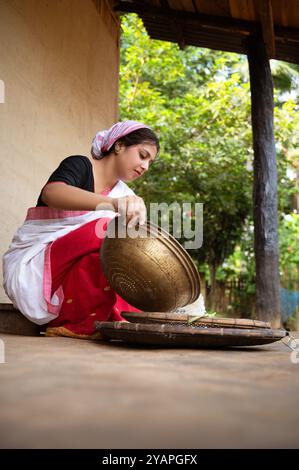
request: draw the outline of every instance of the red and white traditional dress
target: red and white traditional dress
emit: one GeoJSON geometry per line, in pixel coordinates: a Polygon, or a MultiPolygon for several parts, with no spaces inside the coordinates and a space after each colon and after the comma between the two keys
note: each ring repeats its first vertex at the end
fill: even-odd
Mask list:
{"type": "MultiPolygon", "coordinates": [[[[104,238],[107,223],[118,214],[111,211],[69,211],[53,209],[48,207],[33,207],[28,210],[26,220],[16,233],[8,250],[5,254],[3,260],[5,291],[14,304],[29,320],[40,325],[47,323],[52,327],[63,326],[76,334],[89,335],[95,331],[94,321],[123,320],[120,314],[122,310],[135,309],[118,296],[110,287],[102,272],[99,257],[99,251],[104,238]]],[[[124,183],[120,181],[112,189],[104,194],[110,197],[121,197],[135,193],[124,183]]]]}

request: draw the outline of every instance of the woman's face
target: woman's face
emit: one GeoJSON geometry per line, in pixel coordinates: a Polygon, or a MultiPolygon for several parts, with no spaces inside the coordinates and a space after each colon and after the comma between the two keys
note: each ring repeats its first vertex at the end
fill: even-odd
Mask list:
{"type": "Polygon", "coordinates": [[[122,181],[132,181],[140,177],[147,171],[154,160],[157,154],[157,149],[154,144],[144,143],[139,144],[127,147],[120,142],[115,149],[117,154],[116,155],[117,166],[118,176],[122,181]]]}

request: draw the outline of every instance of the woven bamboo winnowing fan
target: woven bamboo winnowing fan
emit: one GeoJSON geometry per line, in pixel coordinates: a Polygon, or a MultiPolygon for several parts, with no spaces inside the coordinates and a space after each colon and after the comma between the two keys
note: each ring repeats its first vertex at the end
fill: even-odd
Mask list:
{"type": "Polygon", "coordinates": [[[202,316],[198,318],[194,315],[184,313],[170,312],[133,312],[123,311],[121,314],[123,318],[130,322],[137,323],[165,323],[175,325],[182,325],[189,326],[192,324],[193,326],[212,327],[248,328],[271,328],[270,323],[257,320],[247,319],[226,318],[202,316]]]}
{"type": "MultiPolygon", "coordinates": [[[[192,319],[173,320],[173,314],[165,314],[169,316],[163,321],[161,312],[154,314],[150,313],[151,318],[159,315],[161,321],[143,322],[96,322],[96,329],[101,332],[104,338],[109,339],[121,340],[125,342],[138,344],[162,346],[193,347],[211,348],[241,346],[253,346],[271,343],[279,340],[286,336],[286,331],[282,329],[273,329],[266,323],[250,320],[202,318],[195,322],[191,323],[192,319]]],[[[123,312],[123,316],[132,319],[133,312],[123,312]]],[[[142,316],[142,313],[136,315],[142,316]]]]}

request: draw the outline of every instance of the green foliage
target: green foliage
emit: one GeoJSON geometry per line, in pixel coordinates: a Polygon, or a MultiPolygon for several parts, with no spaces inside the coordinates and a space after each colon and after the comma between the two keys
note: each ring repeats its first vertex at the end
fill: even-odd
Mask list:
{"type": "Polygon", "coordinates": [[[286,288],[296,289],[296,285],[292,285],[293,281],[297,283],[297,289],[299,286],[299,214],[292,213],[294,214],[283,214],[281,217],[281,221],[279,227],[280,253],[280,266],[282,279],[286,281],[286,288]]]}
{"type": "Polygon", "coordinates": [[[231,254],[217,270],[217,280],[222,281],[230,281],[236,284],[240,279],[245,286],[244,290],[246,294],[251,295],[255,293],[255,270],[254,247],[254,229],[252,220],[246,220],[243,226],[243,230],[242,235],[232,254],[231,254]]]}
{"type": "Polygon", "coordinates": [[[272,60],[271,63],[271,70],[274,82],[275,88],[281,91],[280,99],[283,103],[285,94],[292,93],[296,97],[297,101],[299,97],[299,64],[294,64],[272,60]]]}
{"type": "MultiPolygon", "coordinates": [[[[298,290],[299,286],[299,214],[292,213],[281,214],[279,218],[279,243],[280,265],[280,272],[281,282],[284,287],[293,290],[298,290]]],[[[217,271],[217,280],[236,281],[241,278],[246,284],[246,293],[250,295],[255,292],[255,278],[254,245],[253,226],[251,221],[249,226],[245,224],[244,230],[240,242],[236,247],[232,255],[228,257],[217,271]]]]}
{"type": "Polygon", "coordinates": [[[298,185],[295,178],[291,179],[287,172],[295,172],[299,161],[298,149],[296,154],[293,149],[299,148],[299,120],[298,115],[299,107],[291,98],[283,103],[283,105],[277,105],[274,110],[274,115],[275,135],[277,158],[278,180],[278,205],[279,213],[286,213],[290,212],[291,200],[294,194],[298,194],[299,190],[298,185]]]}

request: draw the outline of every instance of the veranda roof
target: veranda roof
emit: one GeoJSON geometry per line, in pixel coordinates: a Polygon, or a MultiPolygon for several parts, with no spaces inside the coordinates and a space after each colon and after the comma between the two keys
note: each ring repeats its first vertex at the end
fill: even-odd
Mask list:
{"type": "Polygon", "coordinates": [[[138,0],[121,0],[113,2],[114,10],[118,12],[135,12],[141,17],[151,38],[179,43],[181,48],[190,45],[247,54],[245,41],[248,36],[261,31],[266,45],[269,58],[273,58],[299,64],[299,0],[138,0]]]}

